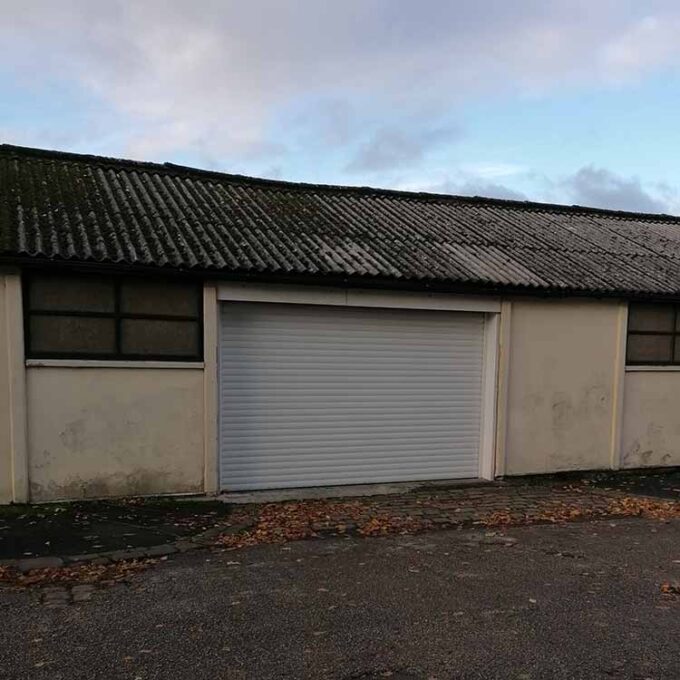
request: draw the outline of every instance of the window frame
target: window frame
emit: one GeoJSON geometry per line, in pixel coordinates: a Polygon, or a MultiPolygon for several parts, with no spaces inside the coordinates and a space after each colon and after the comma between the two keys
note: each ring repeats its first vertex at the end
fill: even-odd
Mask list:
{"type": "Polygon", "coordinates": [[[680,366],[680,353],[676,352],[676,340],[680,338],[680,331],[678,328],[678,320],[680,313],[680,303],[671,301],[657,300],[637,300],[628,302],[628,319],[626,331],[626,340],[625,367],[654,366],[661,366],[676,367],[680,366]],[[645,330],[643,331],[630,329],[630,307],[635,304],[641,305],[650,304],[663,304],[672,307],[673,311],[673,321],[670,331],[663,331],[645,330]],[[671,341],[671,361],[666,361],[662,360],[658,361],[650,360],[638,361],[628,359],[628,350],[629,340],[631,336],[656,336],[669,337],[671,341]]]}
{"type": "Polygon", "coordinates": [[[24,336],[25,360],[78,360],[134,362],[202,362],[204,358],[204,326],[203,287],[202,282],[194,280],[179,280],[166,277],[133,275],[114,273],[86,273],[66,271],[25,270],[22,277],[24,336]],[[36,316],[49,317],[73,317],[114,319],[115,353],[84,352],[36,351],[31,350],[31,319],[36,316]],[[32,309],[30,293],[32,278],[47,276],[70,278],[79,278],[86,282],[88,278],[104,279],[112,282],[114,289],[114,308],[112,312],[102,312],[32,309]],[[179,355],[142,353],[126,353],[122,351],[122,322],[129,319],[134,320],[194,322],[197,326],[197,353],[192,355],[185,354],[179,355]],[[182,283],[194,286],[196,290],[197,315],[144,314],[123,312],[121,308],[121,290],[124,283],[131,283],[151,280],[155,282],[182,283]]]}

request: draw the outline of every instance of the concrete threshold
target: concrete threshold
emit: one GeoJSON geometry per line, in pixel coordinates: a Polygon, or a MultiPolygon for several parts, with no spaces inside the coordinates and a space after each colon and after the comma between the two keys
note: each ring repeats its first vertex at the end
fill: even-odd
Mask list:
{"type": "Polygon", "coordinates": [[[362,497],[401,494],[420,490],[487,485],[495,483],[487,480],[475,479],[455,479],[451,480],[347,485],[247,491],[223,492],[214,499],[219,501],[236,504],[261,503],[295,500],[324,499],[346,497],[362,497]]]}

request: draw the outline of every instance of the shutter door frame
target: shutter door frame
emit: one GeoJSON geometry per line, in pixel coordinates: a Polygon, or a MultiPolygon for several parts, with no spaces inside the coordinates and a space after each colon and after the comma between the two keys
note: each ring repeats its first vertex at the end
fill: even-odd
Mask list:
{"type": "MultiPolygon", "coordinates": [[[[439,310],[443,315],[451,311],[459,311],[460,306],[465,310],[484,316],[483,330],[479,422],[478,470],[477,479],[493,479],[495,471],[496,416],[498,393],[498,349],[500,318],[500,304],[487,300],[481,305],[464,301],[461,305],[460,298],[456,299],[452,310],[439,304],[433,308],[428,300],[421,306],[418,299],[414,298],[416,304],[405,306],[389,303],[383,306],[377,297],[378,303],[365,305],[393,311],[402,310],[406,313],[410,309],[422,309],[439,310]],[[478,311],[474,311],[477,306],[483,307],[478,311]]],[[[249,303],[248,296],[240,290],[236,300],[230,301],[220,294],[217,304],[217,382],[218,386],[217,421],[218,444],[217,448],[218,488],[222,491],[250,491],[262,489],[299,488],[318,486],[338,486],[353,484],[387,483],[386,480],[365,479],[343,482],[325,481],[311,484],[248,486],[230,484],[223,458],[225,454],[222,434],[224,409],[222,396],[223,326],[222,318],[224,306],[242,302],[249,303]]],[[[306,300],[293,299],[290,303],[278,290],[274,301],[286,307],[294,307],[298,304],[310,305],[306,300]]],[[[329,305],[316,298],[314,306],[327,309],[335,307],[365,307],[362,303],[339,305],[333,302],[329,305]]],[[[257,299],[251,304],[265,303],[266,299],[257,299]]],[[[428,481],[421,476],[409,481],[428,481]]]]}

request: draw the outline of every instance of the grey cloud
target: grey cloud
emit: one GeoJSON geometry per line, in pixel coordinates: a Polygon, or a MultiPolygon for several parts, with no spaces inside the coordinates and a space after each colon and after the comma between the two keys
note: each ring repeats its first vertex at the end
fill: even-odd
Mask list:
{"type": "Polygon", "coordinates": [[[450,184],[444,193],[452,193],[467,196],[476,196],[523,201],[528,200],[526,195],[503,184],[492,182],[487,182],[476,180],[469,180],[459,184],[450,184]]]}
{"type": "Polygon", "coordinates": [[[427,152],[436,146],[456,140],[460,135],[459,130],[452,128],[442,128],[427,130],[422,132],[385,128],[381,128],[375,132],[371,138],[361,146],[352,160],[345,169],[350,173],[390,170],[419,163],[425,158],[427,152]]]}
{"type": "MultiPolygon", "coordinates": [[[[554,0],[517,0],[430,0],[416,3],[411,0],[301,0],[286,3],[275,0],[204,0],[195,4],[177,0],[116,0],[94,3],[89,0],[33,0],[23,3],[0,0],[0,43],[12,60],[4,60],[1,68],[33,85],[38,78],[55,78],[82,88],[121,115],[120,130],[130,151],[153,158],[188,149],[237,159],[271,139],[281,112],[324,97],[351,100],[358,118],[402,129],[407,120],[417,136],[467,97],[483,92],[548,89],[575,82],[590,83],[634,73],[642,69],[678,63],[674,26],[680,24],[680,10],[674,0],[651,0],[643,4],[629,0],[554,0]],[[652,62],[638,55],[639,36],[656,48],[652,62]]],[[[418,157],[419,150],[406,140],[375,140],[374,164],[418,157]]],[[[356,146],[367,127],[348,126],[339,119],[330,134],[356,146]]],[[[371,165],[369,148],[365,160],[371,165]]]]}
{"type": "Polygon", "coordinates": [[[327,97],[308,104],[303,111],[284,118],[283,123],[286,128],[297,132],[296,136],[298,143],[307,146],[320,146],[326,148],[337,148],[350,143],[361,131],[365,130],[365,125],[358,117],[351,103],[346,98],[332,97],[327,97]]]}
{"type": "Polygon", "coordinates": [[[505,184],[491,181],[459,171],[453,171],[452,175],[441,181],[426,183],[409,182],[405,186],[414,190],[434,193],[465,196],[491,198],[524,201],[529,200],[525,194],[505,184]]]}
{"type": "Polygon", "coordinates": [[[455,172],[444,181],[420,186],[425,190],[441,193],[506,199],[524,201],[529,200],[565,204],[576,204],[591,207],[638,212],[680,214],[680,190],[666,183],[652,182],[645,183],[636,177],[624,177],[602,167],[588,165],[565,177],[551,178],[530,170],[516,175],[523,188],[532,187],[527,193],[504,183],[491,181],[478,177],[455,172]]]}
{"type": "Polygon", "coordinates": [[[653,195],[650,191],[645,189],[639,179],[634,177],[622,177],[606,169],[590,165],[582,168],[563,182],[564,190],[574,203],[595,207],[653,213],[668,212],[670,208],[668,201],[653,195]]]}

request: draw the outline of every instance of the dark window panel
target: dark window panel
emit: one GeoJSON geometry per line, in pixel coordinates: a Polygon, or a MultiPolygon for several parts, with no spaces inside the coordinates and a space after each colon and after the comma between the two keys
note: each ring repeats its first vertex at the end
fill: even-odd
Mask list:
{"type": "Polygon", "coordinates": [[[628,335],[627,348],[627,358],[628,362],[639,363],[649,362],[650,363],[672,363],[673,339],[673,335],[640,335],[632,333],[628,335]]]}
{"type": "Polygon", "coordinates": [[[115,333],[115,319],[90,317],[50,316],[41,316],[37,315],[31,317],[29,326],[30,334],[30,350],[35,353],[62,353],[66,355],[80,354],[87,355],[103,355],[112,354],[116,352],[115,333]]]}
{"type": "Polygon", "coordinates": [[[195,358],[200,355],[200,338],[198,321],[176,321],[141,319],[123,319],[121,323],[121,350],[123,354],[161,356],[178,356],[190,358],[195,358]]]}
{"type": "Polygon", "coordinates": [[[630,303],[629,310],[628,327],[630,331],[645,331],[672,332],[674,327],[675,320],[674,307],[670,304],[640,303],[630,303]]]}
{"type": "Polygon", "coordinates": [[[114,284],[112,280],[94,277],[90,278],[53,276],[49,275],[39,275],[30,277],[29,297],[31,310],[82,312],[113,313],[115,308],[115,299],[114,284]]]}
{"type": "Polygon", "coordinates": [[[135,280],[130,281],[124,280],[121,285],[121,313],[126,314],[180,316],[199,316],[199,297],[197,287],[191,284],[181,284],[155,281],[135,280]]]}
{"type": "Polygon", "coordinates": [[[127,359],[159,358],[197,360],[202,357],[201,323],[202,317],[201,285],[154,280],[116,277],[37,274],[26,276],[26,354],[30,357],[127,359]],[[177,319],[143,318],[155,316],[178,317],[177,319]],[[127,315],[140,317],[131,320],[127,315]]]}

